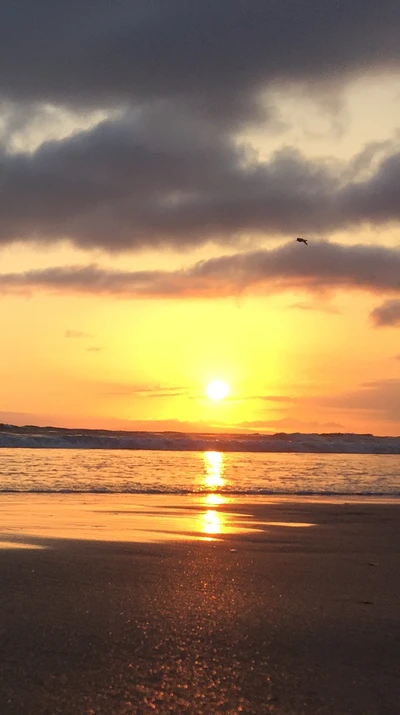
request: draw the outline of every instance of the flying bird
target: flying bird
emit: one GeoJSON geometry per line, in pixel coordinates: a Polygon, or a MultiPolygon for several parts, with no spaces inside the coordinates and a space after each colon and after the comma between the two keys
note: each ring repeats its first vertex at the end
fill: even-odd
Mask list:
{"type": "Polygon", "coordinates": [[[300,243],[305,243],[303,244],[308,245],[308,241],[306,239],[298,237],[297,239],[296,237],[296,241],[300,243]]]}

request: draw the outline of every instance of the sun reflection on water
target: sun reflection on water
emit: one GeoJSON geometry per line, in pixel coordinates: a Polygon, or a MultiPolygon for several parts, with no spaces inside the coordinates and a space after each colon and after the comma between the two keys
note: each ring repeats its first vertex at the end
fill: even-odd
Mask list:
{"type": "Polygon", "coordinates": [[[225,485],[225,479],[223,478],[224,468],[224,455],[222,452],[210,451],[206,451],[204,454],[205,472],[204,485],[207,489],[215,491],[221,488],[225,485]]]}
{"type": "Polygon", "coordinates": [[[203,455],[204,463],[204,471],[201,478],[202,482],[201,486],[205,493],[202,497],[202,501],[206,510],[199,515],[199,531],[202,533],[205,540],[211,540],[216,539],[220,535],[227,532],[228,527],[227,522],[228,516],[216,508],[226,503],[227,499],[219,492],[225,485],[224,472],[224,454],[216,451],[205,451],[203,455]]]}

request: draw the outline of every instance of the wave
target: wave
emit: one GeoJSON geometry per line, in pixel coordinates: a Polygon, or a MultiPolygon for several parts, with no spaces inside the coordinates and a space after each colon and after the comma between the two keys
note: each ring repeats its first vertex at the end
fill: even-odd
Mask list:
{"type": "Polygon", "coordinates": [[[204,451],[286,453],[379,454],[400,454],[400,437],[378,437],[371,434],[331,433],[324,434],[282,433],[267,435],[257,433],[251,434],[199,434],[175,432],[117,432],[102,430],[79,430],[47,427],[43,428],[33,426],[17,427],[12,425],[0,424],[0,448],[53,449],[84,449],[179,451],[204,451]]]}
{"type": "Polygon", "coordinates": [[[245,489],[225,489],[217,492],[196,490],[167,488],[159,489],[152,488],[146,489],[135,488],[122,490],[107,488],[88,487],[83,489],[63,488],[39,488],[22,489],[6,488],[0,489],[0,494],[55,494],[64,495],[80,494],[105,495],[109,494],[124,495],[153,495],[205,497],[212,495],[224,497],[267,496],[314,496],[337,497],[363,497],[400,498],[400,490],[375,491],[370,489],[353,491],[304,489],[296,490],[277,490],[261,488],[245,489]]]}

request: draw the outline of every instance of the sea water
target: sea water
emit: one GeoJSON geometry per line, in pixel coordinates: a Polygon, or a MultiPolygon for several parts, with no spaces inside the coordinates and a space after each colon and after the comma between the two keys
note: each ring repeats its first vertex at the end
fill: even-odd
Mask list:
{"type": "Polygon", "coordinates": [[[395,497],[400,496],[400,455],[350,454],[262,453],[246,453],[207,451],[202,452],[142,450],[122,451],[100,449],[19,449],[0,448],[0,493],[85,493],[198,495],[216,493],[228,495],[341,495],[395,497]]]}

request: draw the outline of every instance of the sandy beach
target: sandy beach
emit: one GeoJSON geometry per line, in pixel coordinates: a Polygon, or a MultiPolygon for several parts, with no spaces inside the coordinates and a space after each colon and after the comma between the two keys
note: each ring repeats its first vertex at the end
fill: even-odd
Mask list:
{"type": "Polygon", "coordinates": [[[396,503],[296,500],[232,501],[213,505],[170,498],[169,513],[166,502],[120,497],[114,500],[87,498],[83,501],[11,495],[1,497],[0,602],[0,712],[4,715],[117,715],[157,713],[301,714],[370,715],[396,714],[400,707],[400,639],[399,596],[400,504],[396,503]],[[124,526],[116,526],[118,514],[124,526]],[[219,523],[209,512],[217,512],[219,523]]]}

